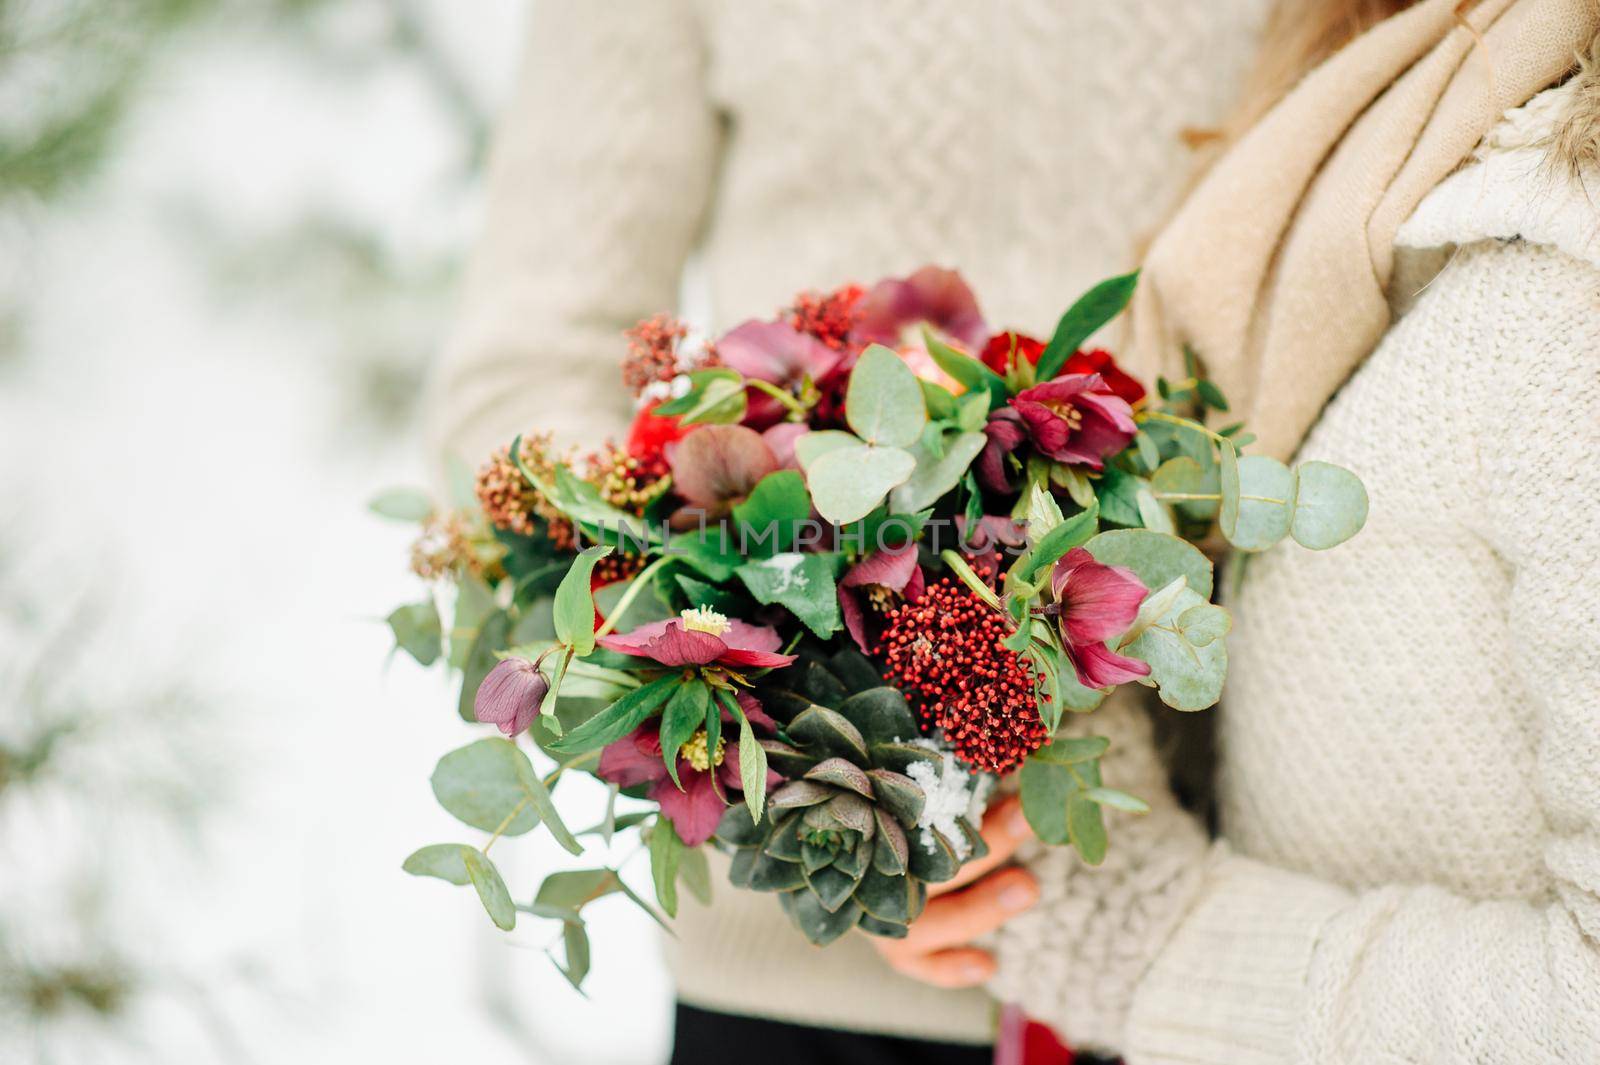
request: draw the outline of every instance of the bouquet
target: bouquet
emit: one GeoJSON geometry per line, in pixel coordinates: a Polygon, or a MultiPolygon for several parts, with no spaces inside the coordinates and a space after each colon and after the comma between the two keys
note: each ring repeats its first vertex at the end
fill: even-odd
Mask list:
{"type": "Polygon", "coordinates": [[[1350,471],[1317,461],[1292,469],[1267,456],[1242,454],[1253,439],[1240,424],[1212,428],[1229,405],[1190,352],[1185,380],[1156,380],[1154,395],[1086,340],[1127,306],[1138,276],[1108,279],[1069,307],[1048,341],[989,329],[960,275],[929,266],[906,278],[800,297],[774,320],[747,322],[707,344],[664,315],[630,329],[622,378],[639,403],[627,440],[578,460],[536,434],[512,440],[471,479],[458,473],[455,504],[440,509],[415,492],[390,492],[373,503],[380,513],[423,523],[411,562],[430,594],[388,617],[398,645],[425,666],[442,659],[461,674],[460,714],[501,731],[443,756],[431,781],[440,804],[487,841],[428,845],[406,859],[405,871],[473,887],[496,925],[510,930],[521,914],[560,922],[566,976],[578,985],[590,966],[583,907],[614,893],[658,914],[610,865],[550,874],[531,898],[515,899],[488,855],[495,841],[543,827],[573,855],[633,831],[649,855],[656,905],[675,915],[680,885],[709,900],[708,846],[730,853],[733,888],[769,892],[810,942],[824,945],[849,930],[903,937],[928,891],[985,849],[976,827],[996,786],[1016,787],[1037,837],[1099,863],[1108,846],[1103,807],[1142,811],[1144,803],[1101,782],[1104,738],[1057,735],[1064,713],[1090,713],[1118,684],[1146,684],[1175,710],[1198,711],[1217,702],[1226,674],[1229,613],[1216,603],[1210,547],[1257,552],[1288,536],[1310,549],[1332,548],[1364,524],[1366,492],[1350,471]],[[574,771],[609,785],[604,820],[578,833],[568,829],[552,793],[574,771]]]}

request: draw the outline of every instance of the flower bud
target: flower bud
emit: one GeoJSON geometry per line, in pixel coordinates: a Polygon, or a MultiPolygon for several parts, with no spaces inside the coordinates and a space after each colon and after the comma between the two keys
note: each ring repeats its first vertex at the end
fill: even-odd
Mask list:
{"type": "Polygon", "coordinates": [[[482,681],[475,696],[474,713],[479,722],[495,724],[506,736],[514,736],[526,730],[539,714],[543,701],[549,690],[549,683],[536,664],[524,658],[508,658],[499,662],[482,681]]]}

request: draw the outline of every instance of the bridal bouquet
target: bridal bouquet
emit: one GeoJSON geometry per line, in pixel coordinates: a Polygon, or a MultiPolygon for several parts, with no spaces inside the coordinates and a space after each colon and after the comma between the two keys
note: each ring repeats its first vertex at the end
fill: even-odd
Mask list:
{"type": "Polygon", "coordinates": [[[406,871],[473,886],[495,924],[510,930],[520,913],[561,922],[567,977],[579,984],[590,964],[582,907],[615,892],[656,913],[610,866],[550,874],[531,898],[514,899],[488,854],[495,841],[545,827],[568,852],[636,830],[649,857],[657,905],[675,914],[679,885],[709,899],[708,846],[730,853],[733,887],[771,893],[808,940],[823,945],[851,929],[902,937],[936,883],[985,850],[977,828],[990,791],[1011,774],[1036,835],[1098,863],[1108,847],[1102,808],[1143,809],[1140,800],[1101,783],[1102,738],[1055,736],[1063,714],[1091,712],[1116,685],[1139,682],[1176,710],[1202,710],[1218,700],[1226,673],[1229,612],[1213,603],[1213,567],[1201,541],[1257,552],[1286,537],[1318,550],[1346,540],[1365,522],[1366,492],[1348,470],[1314,461],[1292,469],[1266,456],[1241,454],[1252,438],[1240,425],[1210,428],[1228,402],[1191,359],[1186,380],[1157,380],[1153,397],[1105,352],[1080,347],[1129,302],[1137,275],[1103,281],[1064,312],[1049,342],[988,328],[971,291],[955,272],[928,267],[907,278],[800,297],[774,320],[746,322],[710,343],[693,343],[679,322],[660,316],[631,329],[622,378],[639,403],[628,439],[581,459],[556,452],[546,436],[523,436],[492,457],[449,509],[405,491],[375,501],[381,514],[423,522],[411,563],[430,594],[389,616],[398,645],[426,666],[442,658],[462,675],[459,713],[503,732],[444,755],[431,781],[440,804],[488,841],[428,845],[406,859],[406,871]],[[585,831],[570,831],[551,795],[563,776],[586,772],[610,786],[606,817],[585,831]],[[524,736],[552,762],[541,776],[521,741],[524,736]]]}

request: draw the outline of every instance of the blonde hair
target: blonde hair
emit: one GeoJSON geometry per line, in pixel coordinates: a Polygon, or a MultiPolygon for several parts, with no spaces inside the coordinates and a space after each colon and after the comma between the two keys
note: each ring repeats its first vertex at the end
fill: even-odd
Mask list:
{"type": "MultiPolygon", "coordinates": [[[[1299,82],[1301,78],[1356,37],[1378,23],[1410,6],[1415,0],[1275,0],[1267,18],[1256,63],[1246,79],[1238,107],[1221,129],[1191,136],[1192,142],[1228,144],[1246,131],[1299,82]]],[[[1576,174],[1590,167],[1600,167],[1600,35],[1575,56],[1575,69],[1567,112],[1550,142],[1552,161],[1576,174]]],[[[1462,0],[1457,9],[1458,18],[1473,6],[1475,0],[1462,0]]],[[[1600,0],[1591,0],[1599,10],[1600,0]]]]}

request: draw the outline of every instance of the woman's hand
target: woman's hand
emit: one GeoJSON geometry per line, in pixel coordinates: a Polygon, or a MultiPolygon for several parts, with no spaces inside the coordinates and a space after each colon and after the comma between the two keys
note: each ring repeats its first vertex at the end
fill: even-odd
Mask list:
{"type": "Polygon", "coordinates": [[[996,973],[996,962],[990,954],[969,944],[997,929],[1038,902],[1039,886],[1032,873],[1021,867],[1004,867],[1020,844],[1032,836],[1018,797],[1011,796],[989,808],[980,831],[990,850],[984,858],[967,863],[951,881],[929,886],[930,898],[923,913],[910,926],[908,935],[901,940],[875,938],[871,941],[890,966],[902,974],[942,988],[965,988],[984,984],[996,973]]]}

